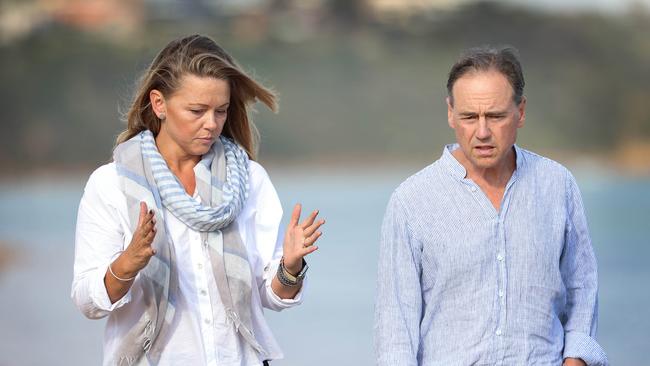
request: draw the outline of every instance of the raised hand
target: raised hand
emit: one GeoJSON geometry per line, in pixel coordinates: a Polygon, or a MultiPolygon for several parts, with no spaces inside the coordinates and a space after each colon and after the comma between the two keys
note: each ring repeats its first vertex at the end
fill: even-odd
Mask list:
{"type": "Polygon", "coordinates": [[[140,211],[138,224],[136,229],[133,234],[130,244],[121,255],[124,259],[124,270],[135,274],[147,265],[151,257],[155,254],[155,250],[151,245],[156,233],[155,222],[155,214],[153,210],[148,210],[147,206],[145,202],[140,202],[140,211]]]}
{"type": "Polygon", "coordinates": [[[300,272],[302,268],[302,262],[303,258],[317,250],[319,247],[313,244],[319,239],[322,234],[318,229],[326,222],[322,219],[316,221],[318,210],[313,211],[302,223],[299,223],[301,212],[301,205],[297,203],[294,207],[291,218],[286,231],[283,246],[284,264],[286,269],[292,274],[296,274],[300,272]]]}
{"type": "Polygon", "coordinates": [[[109,266],[104,278],[104,281],[110,301],[114,303],[125,295],[131,286],[135,277],[140,270],[146,266],[150,259],[155,254],[155,250],[151,245],[156,234],[155,223],[155,215],[153,210],[148,210],[146,203],[140,201],[140,212],[137,227],[133,234],[130,244],[109,266]]]}

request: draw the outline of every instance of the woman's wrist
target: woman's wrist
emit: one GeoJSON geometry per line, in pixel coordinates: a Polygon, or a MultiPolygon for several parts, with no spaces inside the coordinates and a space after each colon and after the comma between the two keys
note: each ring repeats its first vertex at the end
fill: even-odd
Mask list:
{"type": "Polygon", "coordinates": [[[294,260],[287,259],[286,257],[283,257],[284,268],[293,276],[297,276],[301,271],[303,267],[303,258],[298,258],[294,260]]]}
{"type": "Polygon", "coordinates": [[[110,264],[112,273],[117,277],[124,279],[128,279],[133,278],[137,275],[139,271],[131,262],[127,256],[126,252],[123,252],[110,264]]]}
{"type": "Polygon", "coordinates": [[[289,287],[293,287],[300,286],[303,281],[308,268],[307,264],[304,260],[304,258],[301,258],[301,269],[297,272],[295,274],[286,268],[285,262],[285,258],[283,256],[278,267],[276,276],[279,282],[284,286],[289,287]]]}

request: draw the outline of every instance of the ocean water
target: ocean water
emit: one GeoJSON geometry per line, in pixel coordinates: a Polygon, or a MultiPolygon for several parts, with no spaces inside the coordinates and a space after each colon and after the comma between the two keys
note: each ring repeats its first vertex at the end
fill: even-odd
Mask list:
{"type": "MultiPolygon", "coordinates": [[[[373,365],[372,326],[379,230],[385,206],[393,189],[416,169],[402,169],[387,171],[334,171],[322,169],[269,170],[286,212],[290,211],[293,203],[302,202],[306,210],[318,208],[327,222],[317,252],[310,257],[309,286],[303,306],[278,313],[266,312],[271,326],[285,353],[285,360],[273,362],[275,366],[373,365]]],[[[0,272],[0,366],[41,365],[96,365],[101,363],[104,320],[88,320],[81,315],[70,300],[76,211],[87,176],[62,178],[35,178],[25,181],[0,184],[0,242],[17,252],[15,260],[0,272]]],[[[650,178],[622,177],[609,172],[575,169],[585,202],[594,246],[599,262],[600,294],[600,316],[598,339],[607,352],[613,365],[650,365],[650,178]]]]}

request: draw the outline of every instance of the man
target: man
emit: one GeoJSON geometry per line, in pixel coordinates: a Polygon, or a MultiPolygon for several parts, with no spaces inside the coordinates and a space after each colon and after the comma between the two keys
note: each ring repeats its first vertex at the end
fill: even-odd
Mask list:
{"type": "Polygon", "coordinates": [[[441,158],[402,183],[391,196],[382,228],[375,324],[375,344],[378,364],[387,366],[418,365],[608,365],[606,355],[595,339],[597,316],[597,281],[596,264],[579,191],[573,176],[560,164],[515,146],[517,130],[525,124],[526,99],[523,95],[524,80],[520,64],[513,49],[480,48],[471,50],[452,67],[447,84],[448,124],[455,132],[457,143],[445,147],[441,158]]]}

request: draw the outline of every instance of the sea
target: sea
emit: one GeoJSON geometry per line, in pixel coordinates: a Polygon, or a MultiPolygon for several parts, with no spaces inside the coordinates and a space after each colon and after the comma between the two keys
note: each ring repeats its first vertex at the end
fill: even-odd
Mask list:
{"type": "MultiPolygon", "coordinates": [[[[272,362],[276,366],[375,365],[372,340],[379,234],[382,217],[391,192],[419,167],[400,167],[364,169],[320,167],[278,168],[267,169],[285,209],[284,225],[294,203],[301,202],[306,212],[317,208],[326,220],[318,251],[309,257],[309,281],[303,305],[279,313],[267,311],[266,316],[285,354],[285,359],[272,362]]],[[[105,320],[88,320],[76,309],[70,298],[73,265],[76,212],[88,174],[42,175],[0,182],[0,244],[12,253],[12,260],[0,268],[0,366],[47,365],[100,365],[102,360],[102,339],[105,320]]],[[[582,192],[599,267],[599,322],[597,339],[606,351],[612,365],[650,365],[650,177],[627,176],[611,171],[578,166],[572,167],[582,192]]]]}

